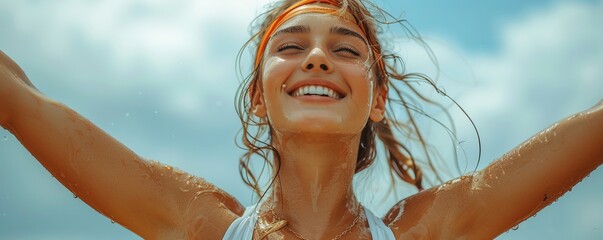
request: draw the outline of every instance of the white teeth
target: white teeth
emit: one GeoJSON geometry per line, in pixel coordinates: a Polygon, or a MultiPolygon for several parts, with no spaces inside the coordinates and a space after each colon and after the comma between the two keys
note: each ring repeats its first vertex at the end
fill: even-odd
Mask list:
{"type": "Polygon", "coordinates": [[[327,89],[321,86],[317,88],[317,90],[318,94],[323,95],[327,95],[328,97],[327,90],[327,89]]]}
{"type": "Polygon", "coordinates": [[[320,95],[327,96],[336,99],[342,98],[332,89],[328,88],[324,86],[312,85],[308,85],[299,88],[295,91],[294,91],[292,95],[296,97],[298,96],[309,95],[320,95]]]}

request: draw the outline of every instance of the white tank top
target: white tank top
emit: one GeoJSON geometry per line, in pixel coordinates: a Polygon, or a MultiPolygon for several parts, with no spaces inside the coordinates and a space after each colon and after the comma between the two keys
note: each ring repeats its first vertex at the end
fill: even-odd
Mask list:
{"type": "MultiPolygon", "coordinates": [[[[254,229],[258,214],[254,205],[249,207],[247,207],[245,213],[240,217],[235,220],[229,227],[224,235],[223,240],[252,240],[253,234],[254,229]]],[[[371,234],[373,240],[395,240],[393,233],[383,222],[380,218],[376,217],[369,209],[364,208],[365,214],[367,219],[371,234]]]]}

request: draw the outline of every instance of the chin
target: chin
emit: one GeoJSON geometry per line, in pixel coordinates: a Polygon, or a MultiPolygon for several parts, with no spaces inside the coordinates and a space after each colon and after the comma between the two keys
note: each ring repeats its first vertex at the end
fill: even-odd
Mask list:
{"type": "Polygon", "coordinates": [[[302,115],[290,117],[284,126],[279,127],[274,125],[275,129],[285,132],[306,134],[329,135],[352,135],[360,133],[365,124],[354,124],[349,121],[345,121],[343,117],[335,115],[327,116],[324,115],[314,116],[307,114],[306,115],[302,115]],[[357,127],[353,125],[359,125],[357,127]]]}

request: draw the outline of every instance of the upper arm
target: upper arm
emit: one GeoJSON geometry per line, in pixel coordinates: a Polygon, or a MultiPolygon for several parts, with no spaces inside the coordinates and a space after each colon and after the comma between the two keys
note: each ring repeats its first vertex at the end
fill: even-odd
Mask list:
{"type": "Polygon", "coordinates": [[[221,224],[215,229],[222,229],[224,224],[242,211],[241,205],[228,194],[206,181],[165,165],[145,160],[136,154],[74,111],[34,92],[32,97],[28,98],[21,113],[17,114],[10,122],[11,131],[45,168],[51,172],[60,182],[81,199],[101,213],[141,236],[153,239],[171,232],[183,234],[194,227],[202,230],[211,225],[221,224]],[[195,226],[190,225],[195,219],[204,218],[209,219],[215,218],[216,222],[204,222],[195,226]]]}
{"type": "MultiPolygon", "coordinates": [[[[122,212],[122,218],[116,220],[143,237],[148,238],[158,238],[163,235],[179,236],[183,235],[190,239],[196,239],[200,236],[220,235],[237,216],[242,214],[244,210],[241,204],[232,196],[202,178],[196,177],[169,166],[152,161],[145,161],[142,182],[138,183],[134,180],[130,186],[124,186],[123,191],[130,189],[142,188],[141,191],[129,192],[121,202],[117,202],[116,206],[109,210],[113,212],[122,212]]],[[[172,240],[174,237],[165,237],[172,240]]]]}
{"type": "MultiPolygon", "coordinates": [[[[483,239],[495,237],[533,215],[553,202],[603,162],[603,113],[600,106],[598,110],[567,119],[536,135],[491,164],[482,170],[425,191],[418,195],[433,196],[416,205],[426,204],[420,223],[430,227],[431,234],[455,238],[483,239]]],[[[406,204],[409,209],[407,199],[406,204]]]]}
{"type": "MultiPolygon", "coordinates": [[[[160,225],[164,230],[156,229],[148,229],[151,234],[160,234],[169,233],[174,234],[180,238],[184,235],[188,239],[199,239],[199,235],[211,240],[213,235],[217,238],[222,235],[232,221],[243,213],[244,209],[240,203],[233,197],[205,180],[188,174],[168,166],[160,164],[156,162],[151,162],[149,173],[155,175],[150,177],[151,185],[156,186],[160,186],[159,189],[154,189],[150,194],[158,195],[158,205],[163,204],[165,208],[157,212],[168,220],[160,225]]],[[[143,206],[139,211],[152,211],[156,209],[157,203],[148,202],[147,206],[143,206]]],[[[165,238],[169,239],[174,239],[173,235],[165,238]]],[[[160,220],[162,216],[157,216],[160,220]]]]}
{"type": "Polygon", "coordinates": [[[214,228],[213,232],[220,232],[237,215],[243,212],[242,206],[231,196],[203,179],[198,178],[165,165],[145,160],[73,110],[48,98],[35,89],[22,70],[0,50],[0,91],[2,97],[0,101],[0,124],[16,136],[19,140],[55,178],[82,200],[101,213],[145,238],[157,238],[161,236],[189,234],[214,228]],[[201,221],[204,219],[212,219],[212,221],[201,221]]]}
{"type": "Polygon", "coordinates": [[[449,192],[445,194],[446,198],[455,203],[459,210],[454,212],[455,218],[467,224],[452,229],[456,234],[477,237],[494,237],[515,226],[536,213],[553,202],[600,165],[603,161],[603,112],[600,110],[574,116],[558,123],[547,129],[537,134],[485,168],[449,187],[449,192]]]}

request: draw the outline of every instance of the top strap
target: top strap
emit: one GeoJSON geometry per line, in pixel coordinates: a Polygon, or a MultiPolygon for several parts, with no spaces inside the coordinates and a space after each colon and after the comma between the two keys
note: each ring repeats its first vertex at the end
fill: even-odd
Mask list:
{"type": "MultiPolygon", "coordinates": [[[[244,214],[231,223],[222,240],[253,240],[253,233],[258,216],[257,209],[255,205],[246,208],[244,214]]],[[[373,240],[395,240],[394,235],[390,228],[385,225],[381,219],[376,216],[368,209],[363,207],[367,219],[371,234],[373,240]]]]}
{"type": "Polygon", "coordinates": [[[246,209],[243,215],[235,220],[231,224],[224,235],[223,240],[253,240],[253,233],[257,219],[258,213],[257,215],[257,210],[255,205],[254,205],[246,208],[246,209]]]}
{"type": "Polygon", "coordinates": [[[373,240],[395,240],[394,234],[393,233],[390,228],[385,225],[381,219],[376,216],[368,209],[363,207],[365,212],[366,217],[368,222],[371,234],[373,240]]]}

